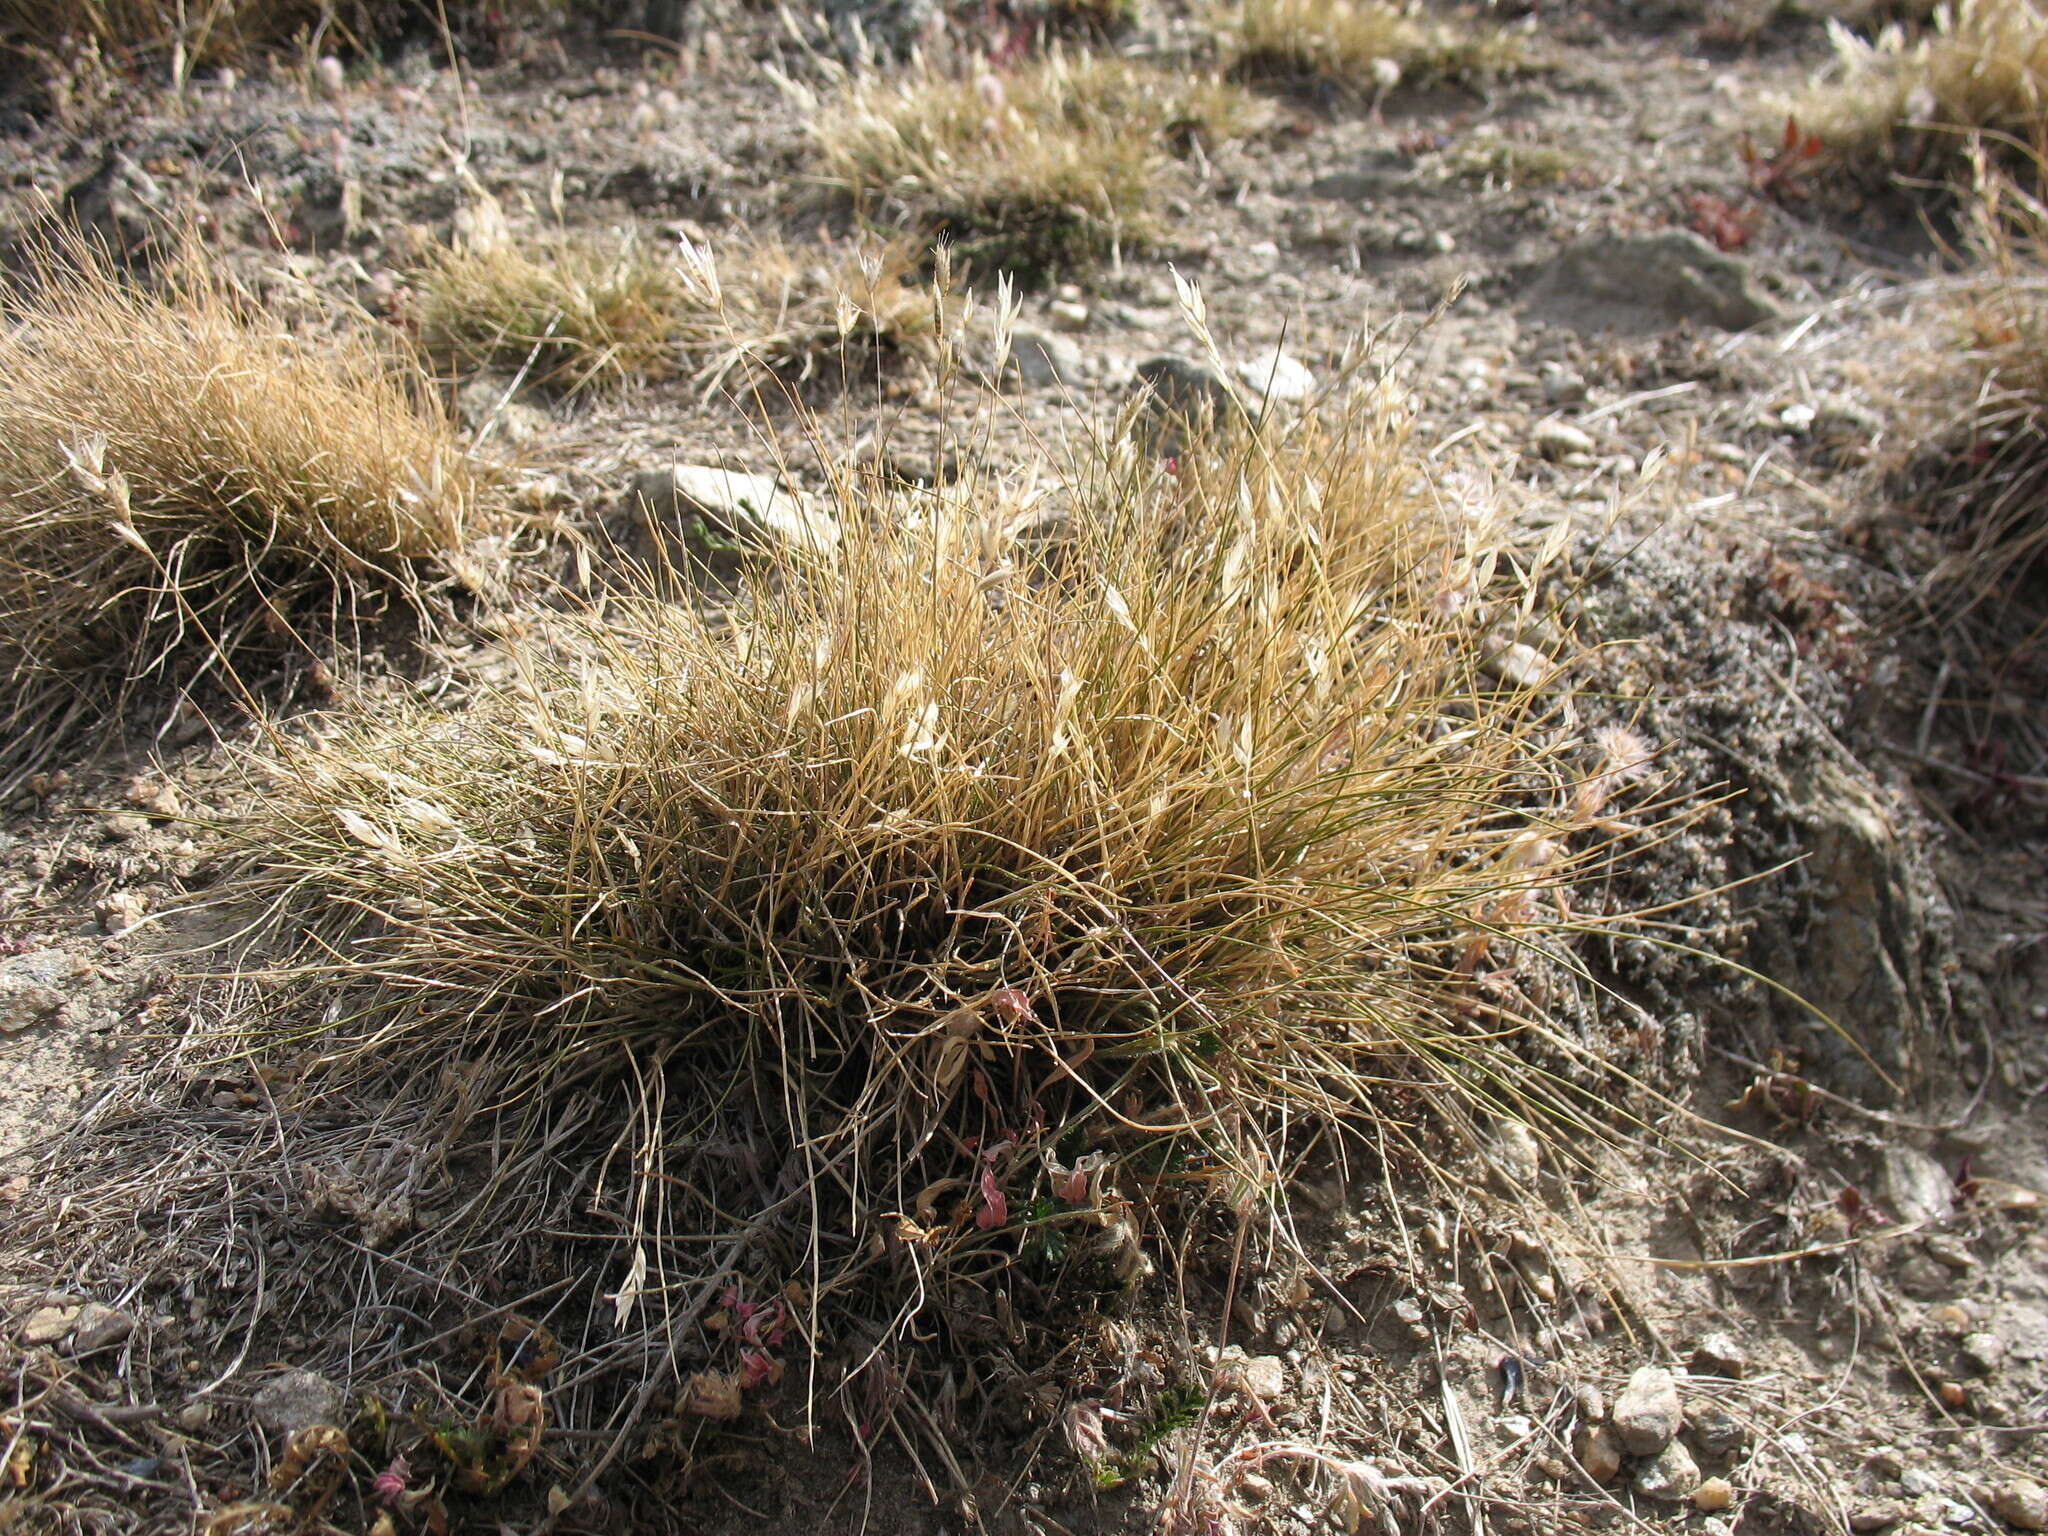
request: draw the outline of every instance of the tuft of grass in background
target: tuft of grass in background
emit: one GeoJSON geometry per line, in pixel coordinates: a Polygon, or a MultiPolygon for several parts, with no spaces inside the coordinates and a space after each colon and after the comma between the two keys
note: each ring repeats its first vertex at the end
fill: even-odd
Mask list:
{"type": "Polygon", "coordinates": [[[1975,196],[1970,206],[1969,245],[1985,266],[1943,302],[1952,329],[1933,353],[1940,360],[1926,382],[1930,396],[1946,397],[1950,423],[1938,433],[1936,493],[1955,545],[1936,573],[1937,580],[1967,603],[2004,590],[2036,570],[2048,540],[2048,349],[2048,203],[1980,151],[1973,155],[1975,196]]]}
{"type": "Polygon", "coordinates": [[[1868,41],[1835,20],[1828,27],[1836,58],[1828,75],[1790,106],[1799,129],[1818,138],[1817,168],[1848,176],[1946,176],[1963,169],[1973,134],[2025,145],[2048,137],[2048,16],[2031,0],[1956,0],[1936,10],[1932,28],[1912,34],[1894,23],[1868,41]]]}
{"type": "Polygon", "coordinates": [[[81,47],[129,64],[162,61],[181,76],[195,67],[245,64],[258,54],[297,45],[316,35],[329,45],[368,48],[406,31],[446,23],[459,34],[500,29],[507,25],[559,16],[563,8],[558,0],[493,0],[487,5],[456,0],[439,6],[432,0],[0,0],[0,46],[47,57],[81,47]]]}
{"type": "Polygon", "coordinates": [[[837,356],[844,364],[873,353],[930,350],[937,329],[930,296],[909,280],[915,263],[907,246],[876,242],[841,251],[802,252],[773,240],[747,245],[720,266],[698,251],[653,248],[630,239],[606,247],[586,239],[558,237],[523,244],[506,238],[434,251],[417,276],[421,343],[437,365],[463,370],[497,367],[561,392],[689,374],[709,388],[760,383],[770,376],[801,383],[837,356]]]}
{"type": "Polygon", "coordinates": [[[854,76],[821,104],[804,87],[784,82],[811,112],[819,169],[864,208],[917,232],[922,240],[948,240],[967,262],[1036,277],[1099,259],[1124,243],[1141,242],[1154,232],[1160,176],[1168,153],[1190,141],[1212,146],[1256,132],[1271,119],[1266,106],[1228,82],[1102,55],[1058,50],[1009,68],[978,60],[952,71],[922,59],[900,72],[854,76]]]}
{"type": "Polygon", "coordinates": [[[1237,75],[1257,79],[1314,81],[1378,97],[1398,83],[1486,83],[1528,67],[1525,41],[1513,33],[1453,16],[1434,15],[1414,5],[1368,0],[1236,0],[1213,12],[1229,69],[1237,75]]]}
{"type": "Polygon", "coordinates": [[[356,334],[306,341],[188,266],[159,291],[135,287],[75,242],[40,252],[24,285],[0,300],[0,719],[6,723],[0,770],[17,772],[68,719],[110,702],[146,676],[188,683],[199,672],[225,673],[243,655],[371,620],[394,603],[425,613],[421,575],[430,562],[459,553],[488,517],[480,508],[477,480],[446,423],[379,350],[356,334]]]}
{"type": "MultiPolygon", "coordinates": [[[[1604,807],[1643,757],[1605,758],[1589,778],[1553,695],[1488,680],[1496,560],[1485,526],[1429,496],[1382,395],[1364,392],[1301,419],[1197,437],[1171,466],[1120,438],[1081,458],[917,492],[849,479],[837,487],[843,537],[833,558],[785,556],[724,612],[638,600],[539,626],[513,652],[516,676],[463,709],[348,718],[280,761],[239,888],[303,946],[294,974],[319,1006],[293,1042],[302,1065],[428,1080],[449,1060],[501,1064],[495,1103],[611,1105],[618,1119],[582,1130],[615,1153],[572,1203],[603,1203],[613,1262],[588,1266],[590,1299],[643,1342],[607,1355],[638,1371],[724,1290],[788,1324],[711,1333],[681,1412],[723,1419],[786,1364],[856,1336],[886,1349],[926,1306],[971,1317],[978,1279],[1021,1260],[1114,1287],[1145,1271],[1144,1224],[1182,1196],[1220,1195],[1244,1214],[1270,1199],[1294,1128],[1391,1111],[1394,1136],[1429,1114],[1576,1106],[1517,1046],[1544,1026],[1480,986],[1480,969],[1570,925],[1553,893],[1601,853],[1604,807]]],[[[508,1218],[474,1208],[459,1232],[422,1235],[406,1262],[439,1270],[433,1243],[504,1239],[508,1218]]],[[[529,1213],[569,1212],[568,1196],[519,1188],[529,1213]]],[[[550,1152],[535,1166],[584,1179],[586,1160],[550,1152]]]]}

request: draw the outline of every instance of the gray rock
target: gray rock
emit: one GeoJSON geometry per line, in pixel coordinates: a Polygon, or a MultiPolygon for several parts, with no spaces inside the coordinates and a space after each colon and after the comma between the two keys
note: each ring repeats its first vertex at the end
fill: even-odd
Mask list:
{"type": "Polygon", "coordinates": [[[1888,1211],[1900,1221],[1933,1225],[1947,1220],[1954,1213],[1955,1183],[1947,1171],[1933,1156],[1912,1147],[1887,1146],[1882,1153],[1878,1192],[1888,1211]]]}
{"type": "Polygon", "coordinates": [[[1054,301],[1047,306],[1048,318],[1057,330],[1069,332],[1081,332],[1088,328],[1091,316],[1088,306],[1077,301],[1061,299],[1054,301]]]}
{"type": "Polygon", "coordinates": [[[1692,1374],[1740,1379],[1746,1374],[1749,1362],[1747,1350],[1729,1333],[1716,1331],[1702,1338],[1694,1349],[1691,1364],[1692,1374]]]}
{"type": "Polygon", "coordinates": [[[549,424],[545,411],[514,398],[507,398],[511,385],[510,380],[484,375],[470,379],[457,390],[455,401],[457,416],[464,428],[482,441],[494,439],[512,446],[523,446],[541,435],[549,424]]]}
{"type": "Polygon", "coordinates": [[[1669,1370],[1647,1365],[1635,1371],[1614,1404],[1610,1418],[1626,1450],[1636,1456],[1655,1456],[1671,1443],[1683,1423],[1683,1408],[1674,1378],[1669,1370]]]}
{"type": "Polygon", "coordinates": [[[1825,1016],[1841,1024],[1843,1034],[1815,1023],[1800,1030],[1812,1072],[1839,1090],[1867,1100],[1889,1101],[1896,1083],[1910,1080],[1918,1070],[1919,1044],[1946,1005],[1946,916],[1932,880],[1921,874],[1886,799],[1867,776],[1826,761],[1790,780],[1786,797],[1808,853],[1799,875],[1810,917],[1796,944],[1781,936],[1766,940],[1771,972],[1825,1016]]]}
{"type": "Polygon", "coordinates": [[[107,150],[96,170],[64,191],[61,205],[66,216],[123,263],[151,264],[174,251],[176,241],[175,210],[171,197],[162,184],[122,149],[107,150]]]}
{"type": "Polygon", "coordinates": [[[87,1303],[81,1308],[68,1340],[68,1352],[74,1356],[86,1356],[126,1340],[136,1329],[136,1318],[130,1313],[98,1303],[87,1303]]]}
{"type": "Polygon", "coordinates": [[[1276,348],[1262,356],[1238,362],[1233,368],[1238,380],[1253,393],[1275,403],[1298,403],[1310,397],[1317,387],[1314,375],[1305,365],[1283,350],[1276,348]]]}
{"type": "Polygon", "coordinates": [[[61,950],[40,950],[0,960],[0,1035],[14,1034],[36,1026],[55,1014],[65,999],[58,985],[74,973],[71,958],[61,950]]]}
{"type": "Polygon", "coordinates": [[[1588,386],[1583,376],[1559,363],[1553,361],[1544,363],[1539,370],[1539,383],[1545,398],[1554,404],[1563,405],[1579,403],[1587,398],[1588,386]]]}
{"type": "Polygon", "coordinates": [[[1609,1485],[1619,1477],[1623,1462],[1623,1452],[1619,1437],[1610,1425],[1594,1424],[1582,1427],[1575,1442],[1574,1453],[1581,1468],[1598,1484],[1609,1485]]]}
{"type": "Polygon", "coordinates": [[[828,0],[823,12],[831,27],[835,43],[848,58],[903,57],[922,42],[927,41],[941,22],[938,0],[828,0]]]}
{"type": "Polygon", "coordinates": [[[1019,329],[1013,336],[1010,354],[1005,370],[1005,380],[1016,379],[1029,388],[1070,385],[1079,380],[1083,358],[1080,348],[1065,337],[1031,329],[1019,329]]]}
{"type": "Polygon", "coordinates": [[[1744,1448],[1746,1432],[1738,1419],[1718,1404],[1703,1400],[1694,1400],[1686,1404],[1685,1419],[1691,1443],[1700,1456],[1713,1463],[1732,1461],[1744,1448]]]}
{"type": "Polygon", "coordinates": [[[1543,458],[1553,461],[1560,460],[1571,454],[1592,455],[1596,449],[1595,440],[1581,428],[1557,419],[1547,419],[1537,423],[1531,431],[1530,446],[1543,458]]]}
{"type": "Polygon", "coordinates": [[[2005,1343],[1995,1332],[1979,1331],[1967,1335],[1961,1340],[1960,1351],[1964,1362],[1976,1373],[1986,1375],[1994,1374],[2003,1363],[2006,1351],[2005,1343]]]}
{"type": "Polygon", "coordinates": [[[1847,1522],[1851,1531],[1860,1536],[1868,1536],[1898,1523],[1905,1518],[1905,1509],[1896,1499],[1882,1498],[1860,1504],[1849,1513],[1847,1522]]]}
{"type": "Polygon", "coordinates": [[[1689,322],[1737,332],[1781,317],[1780,309],[1762,290],[1747,263],[1722,251],[1690,231],[1669,229],[1644,234],[1591,236],[1567,249],[1539,275],[1529,293],[1530,306],[1541,315],[1580,330],[1645,334],[1689,322]]]}
{"type": "Polygon", "coordinates": [[[697,550],[726,544],[779,545],[804,554],[829,555],[838,548],[839,530],[833,518],[804,493],[783,487],[776,476],[732,471],[713,466],[679,464],[663,469],[644,471],[633,477],[630,499],[656,539],[678,539],[697,550]]]}
{"type": "Polygon", "coordinates": [[[1503,1118],[1493,1126],[1493,1140],[1486,1153],[1488,1161],[1504,1183],[1512,1190],[1533,1190],[1537,1184],[1541,1167],[1540,1144],[1534,1132],[1521,1121],[1503,1118]]]}
{"type": "Polygon", "coordinates": [[[1244,410],[1239,393],[1225,377],[1206,362],[1168,354],[1144,360],[1136,368],[1133,392],[1142,394],[1152,414],[1198,422],[1205,419],[1220,422],[1244,410]]]}
{"type": "Polygon", "coordinates": [[[1146,417],[1169,438],[1175,438],[1178,425],[1207,426],[1244,418],[1245,403],[1230,381],[1204,362],[1166,352],[1141,361],[1129,390],[1143,399],[1146,417]]]}
{"type": "Polygon", "coordinates": [[[1262,402],[1294,404],[1311,397],[1317,386],[1313,373],[1287,352],[1277,350],[1232,364],[1228,377],[1206,361],[1168,354],[1150,358],[1138,365],[1132,391],[1143,394],[1155,415],[1195,422],[1205,419],[1218,422],[1256,410],[1262,402]]]}
{"type": "Polygon", "coordinates": [[[1275,1400],[1286,1391],[1286,1376],[1285,1363],[1277,1356],[1253,1356],[1244,1363],[1241,1379],[1247,1391],[1264,1400],[1275,1400]]]}
{"type": "Polygon", "coordinates": [[[2022,1530],[2037,1531],[2048,1530],[2048,1492],[2035,1482],[2022,1477],[2011,1477],[1990,1489],[1987,1501],[1992,1512],[2005,1522],[2022,1530]]]}
{"type": "Polygon", "coordinates": [[[257,1391],[250,1403],[252,1417],[261,1428],[280,1436],[288,1436],[313,1425],[335,1423],[343,1406],[344,1393],[336,1383],[317,1373],[302,1369],[291,1369],[274,1378],[257,1391]]]}
{"type": "Polygon", "coordinates": [[[1674,1440],[1637,1466],[1633,1482],[1636,1492],[1648,1498],[1669,1502],[1678,1502],[1690,1498],[1701,1483],[1699,1470],[1690,1453],[1683,1444],[1674,1440]]]}
{"type": "Polygon", "coordinates": [[[1115,303],[1105,307],[1099,312],[1104,320],[1123,329],[1149,331],[1166,330],[1173,326],[1176,319],[1175,311],[1125,303],[1115,303]]]}

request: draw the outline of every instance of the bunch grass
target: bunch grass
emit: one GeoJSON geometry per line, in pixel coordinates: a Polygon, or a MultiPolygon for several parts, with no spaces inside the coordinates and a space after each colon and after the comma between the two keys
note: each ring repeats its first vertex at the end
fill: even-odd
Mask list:
{"type": "Polygon", "coordinates": [[[1529,63],[1526,43],[1510,31],[1388,0],[1237,0],[1217,8],[1213,16],[1231,72],[1253,79],[1318,82],[1377,98],[1398,83],[1485,83],[1522,71],[1529,63]]]}
{"type": "Polygon", "coordinates": [[[370,47],[409,28],[445,22],[458,33],[550,18],[562,12],[558,0],[516,0],[487,7],[457,2],[438,7],[429,0],[154,0],[0,0],[0,43],[49,57],[80,47],[126,62],[164,62],[180,75],[201,66],[245,65],[261,55],[300,46],[315,36],[331,46],[370,47]]]}
{"type": "Polygon", "coordinates": [[[398,608],[425,617],[430,568],[494,526],[475,472],[414,379],[358,330],[305,340],[188,261],[157,290],[136,286],[79,241],[61,241],[38,252],[24,283],[0,300],[0,675],[7,741],[0,760],[13,773],[61,734],[60,721],[89,719],[147,678],[185,686],[210,670],[227,683],[237,663],[259,651],[302,647],[398,608]]]}
{"type": "Polygon", "coordinates": [[[1292,1127],[1377,1116],[1584,1113],[1572,1089],[1519,1050],[1542,1027],[1476,985],[1481,969],[1571,926],[1555,893],[1603,851],[1605,803],[1643,765],[1608,755],[1590,774],[1546,691],[1497,684],[1482,670],[1497,561],[1486,529],[1430,496],[1383,395],[1365,391],[1302,419],[1194,436],[1170,470],[1126,435],[1036,474],[976,474],[937,493],[842,481],[838,552],[759,567],[729,610],[633,600],[536,628],[515,656],[517,678],[466,707],[344,719],[278,763],[239,887],[298,953],[282,970],[317,1004],[287,1044],[314,1081],[381,1073],[424,1082],[437,1062],[495,1063],[493,1097],[527,1116],[613,1104],[612,1151],[575,1197],[606,1212],[616,1260],[600,1278],[644,1344],[605,1352],[644,1373],[615,1449],[666,1379],[683,1417],[726,1417],[782,1367],[773,1347],[695,1328],[714,1293],[788,1299],[799,1350],[895,1348],[921,1311],[956,1317],[1012,1261],[1056,1262],[1112,1288],[1145,1272],[1141,1216],[1205,1191],[1246,1209],[1271,1199],[1292,1127]]]}
{"type": "Polygon", "coordinates": [[[938,325],[928,292],[910,280],[917,262],[907,244],[871,241],[842,250],[803,252],[773,239],[751,243],[720,262],[695,249],[656,249],[631,237],[611,244],[566,235],[521,242],[509,237],[438,248],[418,273],[420,339],[436,365],[463,370],[496,367],[562,393],[686,376],[710,390],[747,387],[772,377],[795,383],[809,381],[838,360],[843,371],[884,354],[929,353],[938,325]]]}
{"type": "Polygon", "coordinates": [[[1909,31],[1898,24],[1886,25],[1872,41],[1832,19],[1827,30],[1836,56],[1827,76],[1790,105],[1798,127],[1820,139],[1819,168],[1850,177],[1895,176],[1949,178],[1964,170],[1973,138],[2010,146],[2030,145],[2048,136],[2048,15],[2032,0],[1956,0],[1935,10],[1931,27],[1909,31]]]}
{"type": "Polygon", "coordinates": [[[1270,109],[1231,83],[1101,54],[1058,49],[1010,68],[979,59],[951,69],[921,58],[899,72],[853,76],[821,103],[796,86],[814,116],[813,134],[820,171],[864,208],[917,231],[922,240],[947,240],[965,261],[1034,277],[1089,262],[1154,235],[1162,175],[1172,150],[1193,140],[1212,146],[1255,133],[1270,120],[1270,109]]]}
{"type": "MultiPolygon", "coordinates": [[[[1974,196],[1969,207],[1968,242],[1982,269],[1953,292],[1944,308],[1948,344],[1939,346],[1928,394],[1945,401],[1950,420],[1935,435],[1944,467],[1937,477],[1937,496],[1954,545],[1935,573],[1938,585],[1967,604],[1988,594],[2013,592],[2016,581],[2038,571],[2048,540],[2048,518],[2041,509],[2048,490],[2048,206],[2037,191],[1980,151],[1973,156],[1974,196]]],[[[2043,150],[2032,152],[2036,187],[2043,150]]]]}

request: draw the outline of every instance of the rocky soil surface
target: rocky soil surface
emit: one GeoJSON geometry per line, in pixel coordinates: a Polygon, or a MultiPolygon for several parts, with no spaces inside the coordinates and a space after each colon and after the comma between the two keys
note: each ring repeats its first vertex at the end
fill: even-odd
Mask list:
{"type": "MultiPolygon", "coordinates": [[[[1174,272],[1197,281],[1239,382],[1282,404],[1341,375],[1370,336],[1416,404],[1416,438],[1448,496],[1496,494],[1535,537],[1567,519],[1571,588],[1503,666],[1567,665],[1657,747],[1664,789],[1715,800],[1607,893],[1616,909],[1672,907],[1675,944],[1603,939],[1603,1045],[1661,1100],[1658,1155],[1588,1143],[1567,1156],[1503,1132],[1464,1194],[1307,1168],[1293,1231],[1258,1235],[1218,1353],[1219,1282],[1142,1291],[1087,1352],[1029,1377],[947,1465],[922,1432],[868,1438],[855,1418],[749,1425],[693,1464],[629,1459],[605,1511],[505,1507],[503,1528],[732,1530],[1091,1531],[1147,1528],[1171,1493],[1180,1438],[1107,1489],[1077,1470],[1074,1411],[1117,1413],[1116,1393],[1199,1359],[1218,1385],[1200,1426],[1221,1520],[1264,1531],[1690,1526],[1711,1533],[2048,1529],[2048,1135],[2041,942],[2048,929],[2039,635],[2013,643],[1993,619],[1931,623],[1921,597],[1932,546],[1906,495],[1928,421],[1912,371],[1945,348],[1927,231],[1889,206],[1770,200],[1754,192],[1738,145],[1826,54],[1817,23],[1787,13],[1737,47],[1721,14],[1547,2],[1522,19],[1542,67],[1482,93],[1440,88],[1367,103],[1286,95],[1276,130],[1188,168],[1162,243],[1030,294],[985,453],[1014,453],[1120,409],[1140,377],[1201,365],[1176,309],[1174,272]],[[1370,1469],[1349,1506],[1298,1447],[1370,1469]]],[[[423,44],[321,92],[284,69],[167,92],[138,83],[7,116],[0,213],[18,229],[55,203],[139,251],[172,211],[201,219],[213,254],[274,296],[337,295],[405,324],[413,256],[486,196],[518,227],[685,234],[714,248],[740,230],[843,239],[848,215],[806,176],[805,123],[763,70],[802,71],[784,26],[752,12],[717,19],[681,53],[575,26],[457,70],[423,44]]],[[[49,1140],[139,1069],[175,1076],[180,1039],[226,1003],[193,975],[232,920],[207,906],[217,821],[235,807],[237,728],[145,699],[127,744],[25,788],[0,822],[0,1209],[26,1198],[49,1140]]],[[[0,1262],[9,1372],[40,1350],[66,1363],[65,1411],[100,1459],[78,1467],[79,1529],[194,1529],[255,1486],[272,1437],[333,1415],[350,1367],[309,1318],[256,1324],[262,1253],[195,1255],[183,1288],[142,1290],[44,1243],[0,1262]]],[[[530,504],[595,528],[618,524],[637,484],[729,518],[761,518],[768,491],[673,472],[680,463],[822,485],[810,434],[792,410],[757,411],[677,384],[560,401],[495,378],[449,396],[508,458],[530,504]]],[[[807,386],[823,440],[845,451],[880,441],[909,474],[940,475],[954,441],[916,370],[807,386]]],[[[263,1135],[260,1074],[201,1083],[194,1101],[263,1135]]],[[[441,687],[492,662],[482,643],[390,687],[441,687]]],[[[1172,54],[1176,25],[1147,18],[1121,47],[1172,54]]],[[[0,1531],[9,1523],[10,1422],[0,1409],[0,1531]]]]}

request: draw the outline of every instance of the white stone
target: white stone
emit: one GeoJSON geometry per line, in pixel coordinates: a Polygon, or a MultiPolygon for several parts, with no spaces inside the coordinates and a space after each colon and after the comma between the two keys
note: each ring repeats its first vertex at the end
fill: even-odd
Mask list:
{"type": "Polygon", "coordinates": [[[1672,1373],[1660,1367],[1646,1366],[1635,1371],[1612,1408],[1612,1422],[1626,1450],[1637,1456],[1656,1456],[1675,1438],[1683,1421],[1683,1407],[1672,1373]]]}

